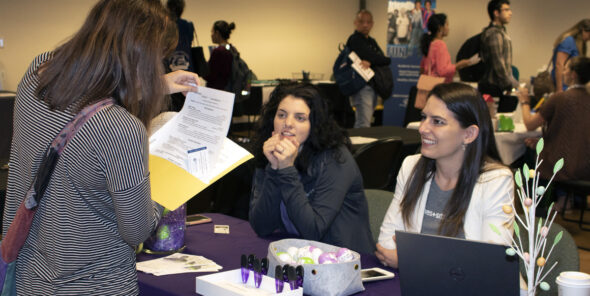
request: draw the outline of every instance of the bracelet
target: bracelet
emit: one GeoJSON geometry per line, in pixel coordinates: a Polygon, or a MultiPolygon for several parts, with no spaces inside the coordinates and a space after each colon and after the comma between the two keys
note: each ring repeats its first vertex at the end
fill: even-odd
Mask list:
{"type": "Polygon", "coordinates": [[[523,105],[530,105],[530,102],[528,102],[520,101],[520,104],[523,105]]]}

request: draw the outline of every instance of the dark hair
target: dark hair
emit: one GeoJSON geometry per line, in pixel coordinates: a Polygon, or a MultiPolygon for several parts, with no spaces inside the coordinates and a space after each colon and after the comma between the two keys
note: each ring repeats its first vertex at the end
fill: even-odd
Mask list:
{"type": "Polygon", "coordinates": [[[590,58],[582,56],[577,56],[575,57],[570,59],[569,64],[569,69],[577,74],[578,78],[578,83],[581,84],[585,84],[590,81],[590,58]]]}
{"type": "Polygon", "coordinates": [[[214,23],[213,28],[214,30],[219,32],[221,37],[225,40],[229,39],[230,37],[231,32],[235,29],[235,25],[233,22],[229,24],[225,21],[221,20],[219,20],[214,23]]]}
{"type": "Polygon", "coordinates": [[[498,11],[501,12],[501,6],[504,4],[510,5],[510,4],[509,0],[491,0],[488,4],[487,9],[490,20],[493,21],[494,19],[494,11],[498,11]]]}
{"type": "Polygon", "coordinates": [[[176,46],[178,35],[175,23],[170,19],[167,11],[159,1],[129,0],[103,0],[98,2],[90,12],[80,30],[67,42],[55,49],[52,58],[41,66],[38,72],[39,84],[36,90],[36,95],[49,104],[52,109],[64,110],[73,105],[76,112],[86,106],[107,97],[112,97],[122,106],[148,126],[150,120],[161,111],[165,103],[166,87],[162,78],[165,72],[162,61],[176,46]]]}
{"type": "Polygon", "coordinates": [[[183,0],[168,0],[166,4],[167,7],[173,17],[173,18],[178,19],[180,18],[184,10],[185,6],[185,1],[183,0]]]}
{"type": "MultiPolygon", "coordinates": [[[[474,187],[481,173],[492,168],[501,166],[495,142],[490,114],[486,105],[480,94],[470,86],[460,83],[447,83],[438,85],[428,94],[443,101],[458,121],[462,129],[474,125],[478,126],[479,133],[476,139],[465,147],[465,156],[459,175],[458,181],[451,197],[444,208],[443,218],[439,227],[439,234],[450,236],[456,236],[462,228],[464,217],[470,202],[474,187]],[[491,166],[487,164],[497,164],[497,166],[491,166]]],[[[427,181],[434,176],[436,169],[436,160],[422,156],[417,163],[412,172],[401,203],[403,221],[409,225],[419,198],[427,181]]]]}
{"type": "Polygon", "coordinates": [[[274,129],[274,120],[279,104],[285,97],[290,96],[304,100],[307,105],[310,109],[310,132],[308,137],[297,156],[295,163],[295,167],[300,171],[306,171],[313,157],[320,152],[327,150],[333,150],[335,159],[340,160],[341,154],[337,147],[344,145],[350,148],[350,141],[345,130],[339,127],[329,111],[327,104],[327,100],[322,97],[316,87],[310,84],[291,84],[287,85],[279,85],[271,94],[268,102],[263,106],[260,117],[257,123],[257,133],[253,141],[253,151],[256,161],[256,166],[263,167],[269,162],[264,155],[262,149],[264,142],[270,138],[274,129]]]}
{"type": "Polygon", "coordinates": [[[423,34],[421,40],[420,47],[422,54],[426,57],[428,54],[429,48],[432,41],[436,36],[440,30],[444,27],[447,20],[446,14],[442,13],[434,13],[429,19],[427,26],[428,30],[428,34],[423,34]]]}

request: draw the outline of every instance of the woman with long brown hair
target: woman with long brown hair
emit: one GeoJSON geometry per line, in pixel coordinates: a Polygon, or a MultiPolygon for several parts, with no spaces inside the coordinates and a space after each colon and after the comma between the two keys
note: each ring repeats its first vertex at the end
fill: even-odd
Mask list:
{"type": "Polygon", "coordinates": [[[38,170],[48,146],[64,126],[84,108],[109,98],[115,103],[96,112],[79,129],[59,157],[34,217],[29,235],[16,260],[16,295],[131,295],[138,294],[134,247],[144,241],[157,225],[162,209],[151,200],[148,164],[148,141],[146,127],[152,118],[163,109],[166,93],[197,90],[188,83],[198,83],[198,75],[185,72],[164,73],[163,58],[177,46],[176,24],[170,19],[166,10],[159,1],[135,0],[101,0],[93,7],[82,27],[71,39],[53,51],[44,53],[35,58],[19,84],[15,104],[14,127],[3,228],[4,235],[38,170]]]}
{"type": "Polygon", "coordinates": [[[554,49],[552,61],[554,66],[552,72],[552,77],[555,83],[555,91],[558,92],[564,91],[567,87],[564,83],[563,78],[563,74],[567,60],[577,56],[586,56],[587,48],[586,44],[590,39],[590,19],[583,19],[567,30],[558,36],[554,44],[554,49]]]}
{"type": "Polygon", "coordinates": [[[514,211],[503,212],[503,206],[513,205],[513,185],[511,171],[500,163],[495,143],[490,115],[484,101],[474,88],[460,83],[450,83],[437,85],[432,91],[422,112],[422,121],[419,129],[422,139],[421,154],[409,156],[404,161],[398,175],[394,198],[385,216],[380,232],[376,255],[384,264],[397,267],[398,260],[394,235],[396,230],[463,238],[471,240],[501,242],[510,237],[501,237],[491,230],[489,224],[504,225],[511,229],[514,218],[514,211]]]}

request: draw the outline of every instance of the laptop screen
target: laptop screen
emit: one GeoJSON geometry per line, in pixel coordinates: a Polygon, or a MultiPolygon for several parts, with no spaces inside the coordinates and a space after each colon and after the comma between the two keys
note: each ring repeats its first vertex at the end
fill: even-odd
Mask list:
{"type": "Polygon", "coordinates": [[[396,240],[399,265],[399,274],[402,296],[425,295],[519,295],[519,257],[506,255],[506,246],[454,238],[401,231],[396,231],[396,240]]]}

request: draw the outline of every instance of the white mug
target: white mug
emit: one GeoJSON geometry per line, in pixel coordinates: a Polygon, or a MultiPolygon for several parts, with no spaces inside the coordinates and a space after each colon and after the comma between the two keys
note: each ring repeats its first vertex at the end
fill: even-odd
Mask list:
{"type": "Polygon", "coordinates": [[[590,295],[590,275],[582,272],[568,271],[567,272],[563,272],[557,277],[556,282],[558,286],[558,296],[586,296],[590,295]]]}

